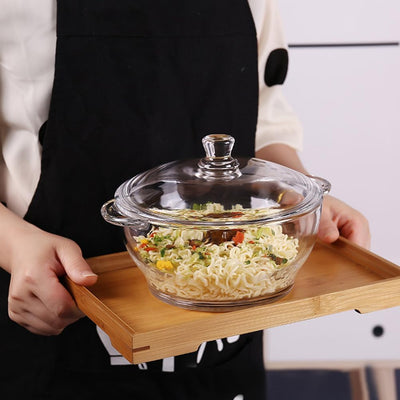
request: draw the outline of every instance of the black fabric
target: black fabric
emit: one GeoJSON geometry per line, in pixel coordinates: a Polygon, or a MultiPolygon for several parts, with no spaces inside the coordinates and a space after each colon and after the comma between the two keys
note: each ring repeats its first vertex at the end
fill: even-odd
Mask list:
{"type": "MultiPolygon", "coordinates": [[[[100,215],[100,205],[113,197],[115,189],[125,180],[160,163],[178,159],[204,156],[200,138],[209,133],[229,133],[236,138],[235,156],[253,156],[258,103],[257,50],[256,33],[248,3],[244,0],[205,0],[197,1],[177,0],[140,1],[128,0],[59,0],[57,12],[57,46],[55,75],[49,118],[40,135],[43,145],[41,178],[25,218],[44,230],[73,239],[81,246],[84,256],[89,257],[123,250],[122,229],[107,224],[100,215]]],[[[27,398],[54,399],[68,398],[87,399],[109,394],[114,390],[121,398],[182,399],[231,399],[240,393],[247,399],[264,399],[262,348],[262,332],[242,336],[234,343],[225,342],[221,352],[214,342],[208,343],[200,364],[196,364],[196,352],[175,358],[176,373],[161,373],[161,361],[149,363],[146,372],[135,366],[111,367],[108,354],[100,341],[93,323],[85,318],[65,329],[61,335],[47,338],[30,334],[9,320],[6,315],[6,295],[9,277],[3,272],[0,276],[2,303],[0,326],[2,336],[11,346],[1,348],[2,360],[13,359],[0,390],[7,394],[21,390],[27,398]]]]}
{"type": "Polygon", "coordinates": [[[85,257],[122,250],[119,229],[105,224],[98,211],[104,201],[113,197],[115,189],[125,180],[158,164],[176,159],[204,156],[200,138],[209,133],[229,133],[236,138],[235,155],[252,156],[254,148],[258,95],[256,33],[246,1],[195,2],[189,7],[184,0],[170,2],[120,1],[116,7],[113,1],[70,1],[58,2],[58,39],[56,59],[56,70],[50,118],[43,139],[42,173],[39,186],[25,219],[49,231],[75,239],[82,246],[85,257]],[[85,206],[81,207],[83,192],[85,206]]]}
{"type": "Polygon", "coordinates": [[[279,48],[274,50],[269,54],[266,64],[264,74],[264,79],[265,83],[269,88],[275,85],[279,85],[283,84],[287,76],[289,59],[288,52],[285,48],[279,48]]]}
{"type": "MultiPolygon", "coordinates": [[[[262,343],[260,334],[243,335],[242,349],[237,350],[236,354],[230,356],[229,360],[212,365],[200,367],[187,367],[179,369],[172,373],[164,373],[157,370],[141,371],[125,366],[116,366],[106,369],[94,369],[90,370],[77,368],[60,370],[57,371],[62,371],[53,382],[56,389],[64,386],[62,393],[57,398],[69,400],[72,396],[78,399],[95,399],[101,395],[112,395],[116,397],[153,400],[158,399],[168,400],[172,399],[181,400],[226,399],[232,400],[239,394],[243,394],[246,400],[258,400],[265,399],[265,395],[263,385],[265,385],[265,372],[260,366],[260,347],[262,343]]],[[[177,357],[178,363],[181,358],[177,357]]]]}

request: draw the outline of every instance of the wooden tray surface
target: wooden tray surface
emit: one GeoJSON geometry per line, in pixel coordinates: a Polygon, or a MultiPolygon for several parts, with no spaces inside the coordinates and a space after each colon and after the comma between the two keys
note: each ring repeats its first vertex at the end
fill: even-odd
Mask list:
{"type": "Polygon", "coordinates": [[[362,313],[388,308],[400,305],[400,268],[384,259],[351,243],[341,237],[337,242],[328,245],[318,241],[309,258],[297,275],[294,287],[288,295],[275,302],[243,309],[220,313],[191,311],[167,304],[155,298],[150,292],[143,274],[135,265],[127,252],[91,258],[87,260],[94,271],[100,275],[95,286],[86,288],[75,284],[67,278],[66,285],[74,297],[80,309],[95,323],[108,334],[114,347],[131,363],[140,363],[195,351],[202,342],[241,334],[354,309],[362,313]]]}

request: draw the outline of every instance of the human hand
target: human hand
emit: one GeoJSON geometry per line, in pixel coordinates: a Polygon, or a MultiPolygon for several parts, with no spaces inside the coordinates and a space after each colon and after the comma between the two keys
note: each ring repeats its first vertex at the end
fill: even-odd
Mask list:
{"type": "Polygon", "coordinates": [[[371,238],[369,228],[369,224],[366,218],[359,212],[340,200],[330,195],[325,195],[323,202],[321,219],[318,233],[318,237],[322,240],[329,243],[334,242],[340,235],[361,246],[369,249],[371,238]]]}
{"type": "Polygon", "coordinates": [[[20,231],[16,245],[11,249],[8,269],[11,275],[8,306],[10,318],[33,333],[44,335],[56,335],[62,332],[65,327],[83,317],[83,313],[78,309],[72,297],[59,280],[60,276],[66,275],[77,284],[87,286],[95,284],[97,277],[83,258],[79,246],[71,240],[45,232],[31,225],[27,225],[20,231]]]}

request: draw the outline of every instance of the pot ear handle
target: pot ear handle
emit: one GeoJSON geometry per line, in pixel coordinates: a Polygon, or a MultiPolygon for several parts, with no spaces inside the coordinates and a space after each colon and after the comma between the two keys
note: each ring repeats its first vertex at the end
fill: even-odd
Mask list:
{"type": "Polygon", "coordinates": [[[128,226],[132,224],[132,220],[128,217],[125,216],[121,214],[116,210],[115,203],[115,199],[112,199],[103,204],[101,208],[101,214],[105,221],[118,226],[128,226]]]}
{"type": "Polygon", "coordinates": [[[327,180],[323,178],[317,176],[307,175],[307,176],[318,184],[322,191],[322,192],[324,195],[329,193],[331,189],[331,183],[327,180]]]}

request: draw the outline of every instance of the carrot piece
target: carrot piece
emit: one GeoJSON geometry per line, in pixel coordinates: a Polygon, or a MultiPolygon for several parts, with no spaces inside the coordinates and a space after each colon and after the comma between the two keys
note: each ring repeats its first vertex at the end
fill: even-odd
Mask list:
{"type": "Polygon", "coordinates": [[[236,245],[243,242],[244,238],[244,232],[240,231],[237,231],[235,235],[232,239],[232,240],[235,244],[236,245]]]}
{"type": "Polygon", "coordinates": [[[159,250],[155,247],[146,247],[144,250],[148,252],[151,251],[155,251],[159,250]]]}

